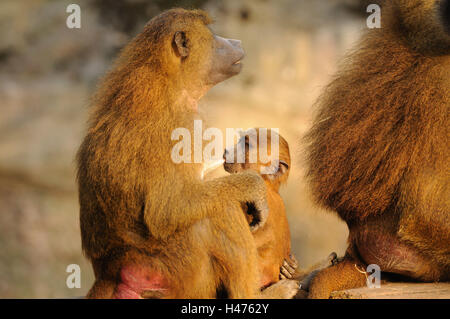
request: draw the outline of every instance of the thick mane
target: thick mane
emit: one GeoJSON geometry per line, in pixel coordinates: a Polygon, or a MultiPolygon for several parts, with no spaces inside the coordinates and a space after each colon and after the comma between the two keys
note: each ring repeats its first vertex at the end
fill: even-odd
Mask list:
{"type": "Polygon", "coordinates": [[[378,214],[386,210],[396,199],[400,185],[405,176],[415,170],[418,162],[434,170],[436,162],[447,160],[440,150],[445,149],[444,144],[448,139],[448,116],[449,106],[448,75],[442,65],[449,65],[449,58],[445,56],[430,58],[414,52],[396,39],[388,30],[383,29],[369,32],[355,52],[348,57],[337,76],[325,90],[317,103],[318,113],[315,118],[314,124],[306,139],[308,146],[308,177],[311,183],[316,200],[323,205],[337,211],[345,220],[362,219],[372,214],[378,214]]]}

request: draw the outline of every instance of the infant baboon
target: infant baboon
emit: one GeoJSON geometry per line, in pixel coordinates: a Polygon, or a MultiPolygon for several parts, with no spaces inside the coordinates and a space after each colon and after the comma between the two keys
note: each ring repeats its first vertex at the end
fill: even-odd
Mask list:
{"type": "MultiPolygon", "coordinates": [[[[270,173],[261,175],[265,182],[267,189],[267,198],[269,210],[269,214],[265,225],[253,233],[254,238],[258,252],[258,263],[262,273],[261,284],[262,288],[279,281],[280,269],[282,267],[284,260],[289,258],[291,247],[290,233],[284,203],[279,193],[280,186],[286,182],[289,174],[289,170],[291,162],[288,144],[284,138],[272,130],[264,130],[267,136],[266,143],[269,156],[272,160],[266,163],[262,163],[260,158],[257,156],[259,147],[266,147],[260,144],[260,138],[261,130],[258,128],[249,130],[243,133],[241,138],[241,142],[234,146],[234,159],[231,163],[225,162],[224,165],[225,170],[230,173],[237,173],[251,170],[260,173],[262,168],[266,167],[270,173]],[[271,140],[275,133],[279,141],[279,154],[277,159],[272,159],[271,148],[271,140]],[[238,163],[237,158],[239,144],[245,149],[245,161],[242,163],[238,163]],[[250,161],[251,156],[250,152],[255,154],[256,162],[250,161]],[[275,167],[268,167],[271,165],[275,165],[275,167]]],[[[243,208],[246,213],[247,218],[250,224],[254,223],[255,219],[253,206],[245,204],[243,208]]],[[[228,151],[226,150],[224,154],[224,160],[228,151]]]]}
{"type": "Polygon", "coordinates": [[[445,281],[450,279],[450,182],[449,178],[450,156],[449,147],[450,125],[449,117],[450,99],[450,0],[392,0],[383,4],[382,19],[383,28],[368,31],[356,52],[349,57],[318,102],[319,112],[307,137],[309,162],[308,173],[313,193],[318,203],[337,212],[347,223],[349,228],[349,246],[343,261],[319,273],[313,280],[310,292],[310,298],[329,298],[330,292],[365,285],[365,271],[367,264],[377,264],[382,271],[422,281],[445,281]]]}
{"type": "MultiPolygon", "coordinates": [[[[292,279],[301,280],[301,288],[307,291],[311,280],[318,271],[332,265],[336,260],[336,254],[332,253],[328,258],[305,270],[300,269],[295,258],[291,253],[291,241],[289,227],[283,200],[279,194],[279,187],[286,183],[289,175],[291,161],[288,143],[283,137],[273,130],[254,128],[243,133],[239,141],[233,148],[231,161],[224,162],[224,169],[230,173],[238,173],[248,170],[252,170],[261,174],[267,186],[267,197],[269,209],[269,215],[265,225],[253,233],[254,238],[258,252],[258,263],[262,274],[261,287],[266,287],[283,279],[292,279]],[[260,156],[262,147],[266,148],[267,157],[263,162],[260,156]],[[278,142],[278,152],[272,152],[272,138],[274,143],[278,142]],[[239,147],[244,155],[240,164],[238,161],[239,147]],[[264,134],[265,138],[261,140],[260,135],[264,134]]],[[[243,209],[251,226],[255,222],[254,206],[244,204],[243,209]]],[[[231,150],[226,150],[224,154],[224,161],[229,157],[231,150]]]]}
{"type": "Polygon", "coordinates": [[[286,280],[268,288],[261,296],[259,285],[260,279],[257,263],[257,252],[247,221],[241,212],[241,203],[255,204],[260,226],[264,224],[268,213],[265,182],[257,173],[248,171],[208,181],[201,180],[202,163],[175,163],[172,155],[176,142],[171,139],[176,128],[187,128],[193,137],[193,119],[198,119],[197,102],[212,86],[240,72],[244,54],[239,41],[225,39],[214,35],[207,26],[211,21],[205,12],[195,10],[171,9],[152,19],[139,34],[124,49],[114,67],[106,77],[95,95],[89,129],[77,155],[82,245],[84,252],[93,264],[96,280],[88,295],[91,298],[215,298],[218,294],[232,298],[248,298],[263,297],[290,298],[297,292],[298,283],[286,280]]]}

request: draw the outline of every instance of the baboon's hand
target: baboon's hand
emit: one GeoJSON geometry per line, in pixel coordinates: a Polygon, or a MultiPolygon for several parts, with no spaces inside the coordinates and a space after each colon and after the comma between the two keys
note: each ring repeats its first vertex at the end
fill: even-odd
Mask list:
{"type": "Polygon", "coordinates": [[[279,274],[280,279],[292,279],[296,277],[298,267],[298,263],[294,255],[290,254],[289,257],[284,260],[283,264],[280,269],[280,276],[279,274]]]}
{"type": "Polygon", "coordinates": [[[254,232],[265,225],[269,213],[269,209],[267,199],[267,194],[266,185],[262,177],[256,172],[248,170],[242,174],[246,174],[250,184],[248,190],[250,194],[250,199],[246,203],[248,207],[248,211],[253,217],[250,226],[251,231],[254,232]]]}

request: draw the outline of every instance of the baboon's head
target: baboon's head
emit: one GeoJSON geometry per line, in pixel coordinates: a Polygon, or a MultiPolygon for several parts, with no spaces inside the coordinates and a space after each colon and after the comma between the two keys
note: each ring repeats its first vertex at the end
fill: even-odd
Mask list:
{"type": "Polygon", "coordinates": [[[191,96],[198,98],[206,92],[210,87],[239,73],[242,68],[241,61],[245,55],[240,41],[223,38],[214,34],[208,26],[212,21],[204,11],[198,10],[186,10],[177,8],[166,11],[149,21],[142,32],[135,38],[125,50],[125,61],[131,61],[133,68],[145,67],[152,75],[152,81],[169,80],[168,86],[172,88],[187,90],[191,96]]]}
{"type": "Polygon", "coordinates": [[[396,29],[400,32],[412,48],[420,52],[440,54],[450,54],[450,0],[394,0],[391,2],[386,0],[386,5],[392,8],[392,21],[394,21],[396,29]]]}
{"type": "Polygon", "coordinates": [[[255,128],[242,133],[238,143],[232,147],[225,150],[224,155],[224,169],[230,173],[237,173],[246,170],[253,170],[262,174],[263,178],[272,182],[276,182],[278,185],[285,182],[288,178],[291,162],[288,144],[285,139],[274,130],[255,128]],[[272,148],[278,146],[278,152],[272,148]],[[243,155],[240,159],[239,152],[243,155]]]}

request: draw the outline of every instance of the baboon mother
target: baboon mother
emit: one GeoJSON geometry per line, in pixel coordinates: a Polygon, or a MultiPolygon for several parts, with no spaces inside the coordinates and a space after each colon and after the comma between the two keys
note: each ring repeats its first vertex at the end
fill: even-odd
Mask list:
{"type": "MultiPolygon", "coordinates": [[[[219,292],[231,298],[253,298],[259,296],[259,279],[256,248],[247,222],[241,210],[241,203],[252,202],[257,206],[262,224],[268,215],[264,180],[255,173],[245,172],[205,182],[201,180],[202,163],[186,163],[176,164],[171,156],[176,141],[172,141],[172,134],[176,128],[188,129],[193,137],[193,119],[198,119],[197,102],[212,86],[240,72],[242,66],[240,62],[244,54],[239,41],[225,39],[214,35],[207,26],[211,21],[205,12],[174,9],[163,13],[150,21],[142,32],[125,47],[114,67],[106,76],[94,98],[89,130],[78,152],[78,175],[82,245],[84,252],[93,264],[96,280],[88,295],[92,298],[129,298],[152,297],[179,298],[215,298],[219,292]]],[[[281,298],[294,295],[298,286],[292,281],[285,281],[267,291],[281,298]]]]}
{"type": "Polygon", "coordinates": [[[391,0],[383,4],[381,29],[368,31],[358,48],[345,62],[318,102],[318,114],[308,137],[308,173],[313,194],[320,204],[337,212],[349,227],[349,245],[344,261],[320,272],[313,280],[310,292],[311,298],[328,298],[332,291],[365,285],[364,271],[368,264],[378,264],[382,271],[423,281],[445,281],[450,279],[450,119],[450,0],[391,0]]]}

